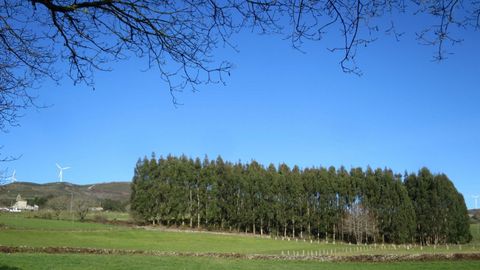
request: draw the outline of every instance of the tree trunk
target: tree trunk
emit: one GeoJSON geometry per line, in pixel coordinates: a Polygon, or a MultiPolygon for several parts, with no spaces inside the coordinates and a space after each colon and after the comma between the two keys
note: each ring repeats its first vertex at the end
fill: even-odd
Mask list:
{"type": "Polygon", "coordinates": [[[343,218],[340,224],[340,237],[341,241],[344,241],[344,233],[345,235],[344,230],[344,223],[343,218]]]}
{"type": "Polygon", "coordinates": [[[295,237],[295,221],[293,217],[292,220],[292,237],[295,237]]]}
{"type": "Polygon", "coordinates": [[[190,223],[189,225],[191,229],[193,226],[193,202],[192,195],[192,191],[190,188],[190,195],[189,193],[190,197],[189,195],[190,201],[190,213],[189,220],[190,218],[190,223]]]}
{"type": "Polygon", "coordinates": [[[333,243],[335,243],[336,237],[336,226],[337,225],[333,224],[333,243]]]}
{"type": "Polygon", "coordinates": [[[207,228],[208,224],[208,196],[206,196],[207,199],[205,201],[205,225],[207,228]]]}
{"type": "Polygon", "coordinates": [[[271,221],[269,218],[267,226],[267,233],[271,235],[272,233],[272,231],[270,227],[271,227],[271,221]]]}
{"type": "Polygon", "coordinates": [[[263,218],[261,218],[260,221],[260,233],[262,237],[263,235],[263,218]]]}
{"type": "Polygon", "coordinates": [[[199,186],[197,189],[197,228],[200,228],[200,222],[201,218],[200,213],[200,201],[199,190],[199,186]]]}
{"type": "Polygon", "coordinates": [[[365,226],[364,230],[365,234],[365,243],[368,243],[368,220],[365,221],[365,226]]]}
{"type": "Polygon", "coordinates": [[[310,216],[310,209],[307,205],[307,218],[308,216],[307,231],[308,231],[307,234],[310,235],[311,235],[311,231],[310,216]]]}

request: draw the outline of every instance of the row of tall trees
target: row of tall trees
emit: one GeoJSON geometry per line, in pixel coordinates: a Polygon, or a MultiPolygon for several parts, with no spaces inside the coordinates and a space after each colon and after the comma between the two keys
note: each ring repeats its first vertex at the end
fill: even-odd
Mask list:
{"type": "Polygon", "coordinates": [[[461,243],[470,241],[467,209],[462,195],[458,193],[451,181],[443,174],[434,175],[425,167],[416,174],[395,174],[391,169],[353,168],[348,171],[344,167],[336,168],[313,167],[301,169],[297,166],[291,168],[285,164],[264,166],[255,161],[247,163],[236,163],[226,162],[220,156],[215,160],[170,156],[157,159],[154,154],[137,162],[132,183],[131,212],[141,221],[157,224],[195,227],[288,237],[295,237],[359,243],[406,243],[416,242],[424,244],[461,243]]]}

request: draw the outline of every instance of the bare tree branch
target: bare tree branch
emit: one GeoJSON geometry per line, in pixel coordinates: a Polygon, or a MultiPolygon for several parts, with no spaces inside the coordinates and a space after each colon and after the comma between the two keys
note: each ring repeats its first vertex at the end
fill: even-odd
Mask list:
{"type": "Polygon", "coordinates": [[[218,46],[228,46],[236,50],[235,44],[231,44],[231,36],[245,28],[261,34],[280,34],[291,42],[293,47],[300,50],[306,41],[318,41],[333,52],[340,54],[339,63],[343,72],[362,74],[356,63],[358,50],[375,41],[380,33],[393,34],[397,40],[403,34],[397,31],[394,23],[396,14],[407,13],[427,15],[433,23],[422,27],[417,36],[419,43],[435,47],[434,60],[445,59],[452,47],[463,40],[457,36],[458,30],[477,30],[480,25],[480,1],[449,0],[214,0],[31,0],[0,0],[0,130],[5,131],[10,127],[18,124],[17,120],[25,108],[35,105],[35,96],[31,90],[41,86],[44,80],[58,81],[64,73],[75,83],[81,83],[94,87],[94,72],[111,70],[110,63],[136,57],[148,60],[148,68],[158,69],[159,76],[166,84],[176,105],[176,93],[187,88],[195,91],[199,85],[211,83],[225,83],[224,78],[230,74],[233,65],[227,60],[215,58],[215,51],[218,46]],[[335,42],[333,48],[321,42],[327,34],[335,42]],[[67,64],[66,70],[58,64],[67,64]]]}

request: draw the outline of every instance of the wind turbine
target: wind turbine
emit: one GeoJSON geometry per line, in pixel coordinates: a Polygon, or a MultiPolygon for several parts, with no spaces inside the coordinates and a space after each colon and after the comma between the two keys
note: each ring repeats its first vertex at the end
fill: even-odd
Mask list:
{"type": "Polygon", "coordinates": [[[11,183],[13,183],[17,181],[16,176],[16,170],[14,170],[11,176],[7,178],[8,181],[9,179],[11,183]]]}
{"type": "Polygon", "coordinates": [[[70,167],[61,167],[57,162],[56,165],[59,170],[59,176],[58,174],[60,182],[63,182],[63,170],[66,170],[72,168],[70,167]]]}
{"type": "Polygon", "coordinates": [[[478,209],[478,200],[480,197],[480,195],[475,195],[477,196],[473,195],[472,197],[474,198],[475,202],[475,209],[478,209]]]}

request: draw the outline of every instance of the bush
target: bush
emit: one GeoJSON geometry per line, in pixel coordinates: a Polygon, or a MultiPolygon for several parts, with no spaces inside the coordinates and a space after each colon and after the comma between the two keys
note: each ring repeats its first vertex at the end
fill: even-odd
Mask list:
{"type": "Polygon", "coordinates": [[[93,221],[99,223],[104,223],[108,222],[108,220],[106,216],[102,214],[95,214],[93,217],[93,221]]]}
{"type": "Polygon", "coordinates": [[[36,212],[33,212],[30,214],[25,217],[31,218],[46,219],[53,219],[53,213],[50,211],[40,211],[36,212]]]}
{"type": "Polygon", "coordinates": [[[49,200],[54,198],[54,196],[50,194],[44,197],[38,197],[36,196],[32,199],[27,199],[28,206],[29,205],[39,205],[37,206],[42,207],[46,206],[46,205],[49,200]]]}
{"type": "Polygon", "coordinates": [[[122,201],[110,199],[106,199],[101,202],[101,205],[104,211],[112,211],[125,212],[125,203],[122,202],[122,201]]]}

